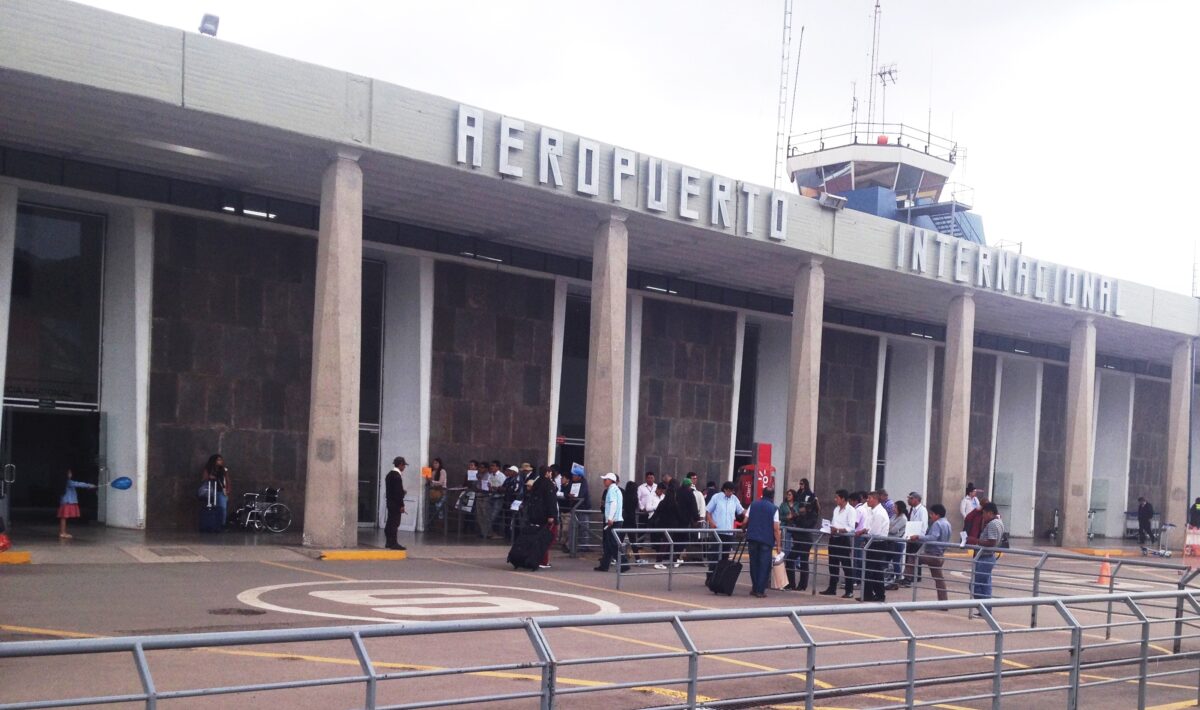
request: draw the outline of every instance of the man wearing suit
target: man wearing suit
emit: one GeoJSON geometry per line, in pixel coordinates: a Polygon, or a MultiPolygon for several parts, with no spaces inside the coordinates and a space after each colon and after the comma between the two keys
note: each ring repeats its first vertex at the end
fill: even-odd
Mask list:
{"type": "Polygon", "coordinates": [[[398,543],[397,532],[402,514],[405,512],[404,502],[406,493],[403,484],[402,474],[407,465],[404,457],[396,457],[393,462],[393,468],[385,477],[385,492],[387,512],[387,518],[385,528],[386,548],[397,550],[405,550],[406,548],[398,543]]]}

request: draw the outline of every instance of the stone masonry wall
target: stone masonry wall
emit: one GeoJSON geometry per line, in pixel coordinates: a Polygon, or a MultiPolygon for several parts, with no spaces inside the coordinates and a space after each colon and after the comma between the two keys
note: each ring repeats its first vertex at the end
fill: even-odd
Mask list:
{"type": "Polygon", "coordinates": [[[1130,455],[1129,484],[1128,498],[1126,510],[1136,510],[1138,496],[1144,496],[1159,514],[1164,513],[1166,503],[1165,486],[1170,387],[1168,382],[1138,378],[1135,382],[1134,406],[1130,455]]]}
{"type": "Polygon", "coordinates": [[[825,328],[822,338],[816,469],[817,473],[814,485],[823,500],[832,501],[832,492],[843,487],[851,491],[869,488],[875,464],[872,460],[874,449],[876,394],[878,373],[879,337],[825,328]]]}
{"type": "Polygon", "coordinates": [[[269,486],[280,486],[297,522],[303,519],[315,272],[315,240],[218,222],[160,213],[156,220],[149,429],[147,527],[196,529],[200,471],[209,454],[222,453],[230,469],[233,488],[230,513],[237,507],[243,493],[269,486]]]}
{"type": "Polygon", "coordinates": [[[966,480],[984,489],[986,497],[990,500],[992,496],[990,480],[991,476],[993,424],[995,397],[995,376],[998,358],[992,354],[975,352],[973,358],[967,469],[966,480]]]}
{"type": "Polygon", "coordinates": [[[644,299],[636,465],[638,478],[645,470],[678,475],[692,471],[702,474],[702,480],[723,480],[728,476],[731,435],[731,414],[736,336],[736,317],[733,313],[650,299],[644,299]]]}
{"type": "Polygon", "coordinates": [[[549,431],[549,410],[553,305],[553,281],[438,261],[435,267],[430,455],[442,457],[453,486],[463,483],[468,459],[498,459],[509,465],[527,461],[536,466],[545,464],[549,431]]]}
{"type": "Polygon", "coordinates": [[[1043,374],[1036,489],[1035,494],[1034,537],[1041,537],[1053,526],[1053,510],[1061,506],[1063,480],[1065,475],[1066,412],[1068,372],[1066,366],[1046,363],[1043,368],[1043,374]]]}

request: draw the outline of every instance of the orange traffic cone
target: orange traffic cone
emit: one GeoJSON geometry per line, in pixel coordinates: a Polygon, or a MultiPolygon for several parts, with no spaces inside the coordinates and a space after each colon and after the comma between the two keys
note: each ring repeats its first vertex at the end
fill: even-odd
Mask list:
{"type": "Polygon", "coordinates": [[[1096,582],[1099,585],[1107,587],[1112,583],[1112,572],[1108,554],[1106,554],[1104,560],[1102,561],[1098,578],[1096,582]]]}

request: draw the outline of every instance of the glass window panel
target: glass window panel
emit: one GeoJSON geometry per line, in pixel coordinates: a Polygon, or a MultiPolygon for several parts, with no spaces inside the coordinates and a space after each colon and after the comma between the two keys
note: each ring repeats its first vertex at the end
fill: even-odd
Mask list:
{"type": "Polygon", "coordinates": [[[379,478],[380,473],[378,464],[379,438],[378,432],[359,430],[358,515],[358,522],[372,524],[377,522],[379,478]]]}
{"type": "Polygon", "coordinates": [[[376,261],[363,261],[362,277],[360,388],[360,422],[375,424],[380,423],[384,300],[386,264],[376,261]]]}
{"type": "Polygon", "coordinates": [[[98,403],[102,266],[104,217],[22,204],[18,209],[16,244],[14,259],[5,393],[7,397],[98,403]]]}

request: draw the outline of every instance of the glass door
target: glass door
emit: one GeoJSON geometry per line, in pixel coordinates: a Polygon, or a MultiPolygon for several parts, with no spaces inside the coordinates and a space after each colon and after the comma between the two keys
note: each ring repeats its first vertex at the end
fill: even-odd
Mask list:
{"type": "Polygon", "coordinates": [[[11,491],[16,479],[16,468],[11,459],[11,443],[12,439],[9,412],[8,408],[0,408],[0,518],[4,519],[6,526],[11,520],[10,510],[11,504],[11,491]]]}

